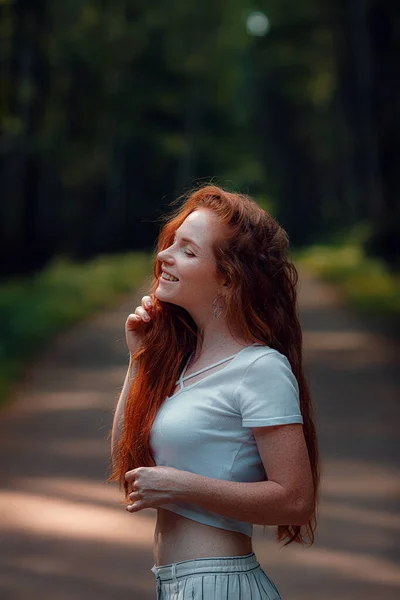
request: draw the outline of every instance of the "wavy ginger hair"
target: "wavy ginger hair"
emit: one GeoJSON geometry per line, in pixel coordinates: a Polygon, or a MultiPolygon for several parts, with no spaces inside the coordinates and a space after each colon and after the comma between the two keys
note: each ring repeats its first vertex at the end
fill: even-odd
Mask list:
{"type": "MultiPolygon", "coordinates": [[[[298,317],[297,296],[298,273],[287,255],[289,240],[285,231],[273,217],[248,196],[229,192],[213,185],[208,185],[188,193],[181,206],[166,217],[158,239],[157,254],[172,244],[175,231],[192,212],[201,207],[212,210],[226,227],[227,235],[215,241],[213,247],[217,273],[229,281],[226,298],[225,315],[232,334],[251,343],[261,343],[277,350],[287,357],[298,382],[304,434],[314,482],[314,511],[307,525],[278,525],[276,535],[277,542],[287,539],[285,546],[292,542],[313,544],[316,525],[316,512],[320,477],[318,444],[313,418],[313,406],[308,385],[303,372],[302,355],[302,332],[298,317]]],[[[151,322],[143,324],[141,345],[132,357],[131,364],[135,363],[137,372],[126,399],[123,431],[114,451],[114,469],[108,481],[118,481],[120,486],[124,485],[126,500],[130,491],[124,473],[140,466],[156,466],[150,446],[150,432],[157,413],[166,398],[172,395],[185,361],[196,348],[198,339],[202,340],[202,335],[188,312],[180,306],[158,300],[154,295],[161,275],[161,263],[156,257],[153,264],[154,277],[151,290],[147,292],[155,300],[151,322]]]]}

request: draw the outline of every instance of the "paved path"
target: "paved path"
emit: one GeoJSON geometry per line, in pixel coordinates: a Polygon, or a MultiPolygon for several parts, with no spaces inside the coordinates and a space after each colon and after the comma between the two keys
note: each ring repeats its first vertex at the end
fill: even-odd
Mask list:
{"type": "MultiPolygon", "coordinates": [[[[131,298],[115,310],[96,317],[61,336],[32,367],[16,393],[15,402],[0,413],[0,600],[111,600],[155,600],[154,577],[150,571],[153,561],[151,549],[156,513],[153,509],[130,515],[123,509],[116,486],[107,484],[109,444],[107,437],[111,426],[112,410],[126,372],[127,355],[123,332],[126,315],[136,304],[136,298],[131,298]]],[[[323,464],[323,482],[316,542],[312,548],[290,546],[284,549],[273,542],[273,528],[265,538],[262,526],[255,526],[253,545],[259,561],[276,583],[285,600],[394,600],[400,593],[399,435],[400,431],[400,373],[395,347],[385,339],[367,331],[365,325],[340,306],[333,289],[309,279],[304,273],[301,288],[301,305],[306,353],[306,366],[315,400],[323,464]]]]}

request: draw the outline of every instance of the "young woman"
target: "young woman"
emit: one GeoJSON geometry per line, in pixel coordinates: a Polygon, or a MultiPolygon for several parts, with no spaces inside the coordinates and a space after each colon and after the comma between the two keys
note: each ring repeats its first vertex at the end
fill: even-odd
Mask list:
{"type": "Polygon", "coordinates": [[[252,549],[253,524],[277,526],[276,541],[314,543],[319,477],[318,445],[313,420],[312,402],[302,366],[302,336],[297,309],[297,271],[287,257],[288,236],[278,223],[247,196],[229,192],[215,186],[206,186],[192,192],[165,221],[159,236],[152,288],[126,322],[126,336],[131,359],[125,382],[115,412],[111,439],[113,472],[110,478],[124,485],[128,511],[134,513],[147,508],[157,508],[153,573],[156,579],[158,600],[275,600],[280,598],[277,588],[261,567],[252,549]]]}

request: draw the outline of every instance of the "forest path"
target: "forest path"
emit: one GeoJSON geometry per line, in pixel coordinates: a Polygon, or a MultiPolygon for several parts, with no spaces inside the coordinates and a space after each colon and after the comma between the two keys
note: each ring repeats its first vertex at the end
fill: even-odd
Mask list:
{"type": "MultiPolygon", "coordinates": [[[[59,336],[31,367],[15,392],[15,400],[0,412],[0,599],[5,600],[26,600],[34,597],[43,600],[155,600],[152,547],[156,513],[152,508],[130,515],[125,510],[116,486],[105,483],[109,472],[109,435],[113,408],[126,373],[128,359],[123,329],[126,317],[139,300],[133,295],[113,310],[105,312],[59,336]]],[[[309,549],[292,544],[284,549],[274,542],[274,528],[265,536],[261,526],[254,526],[253,548],[263,568],[275,582],[285,600],[395,600],[400,594],[400,521],[399,512],[400,486],[400,374],[397,345],[370,329],[342,305],[337,291],[301,272],[300,304],[304,335],[306,368],[314,398],[322,461],[322,487],[316,543],[309,549]]]]}

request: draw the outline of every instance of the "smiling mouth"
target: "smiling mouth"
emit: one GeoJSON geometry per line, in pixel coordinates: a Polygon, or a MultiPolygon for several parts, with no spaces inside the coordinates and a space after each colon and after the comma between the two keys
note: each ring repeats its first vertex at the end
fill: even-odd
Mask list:
{"type": "Polygon", "coordinates": [[[162,272],[160,278],[160,279],[164,281],[173,282],[173,283],[179,281],[179,279],[174,277],[169,274],[165,272],[162,272]]]}

